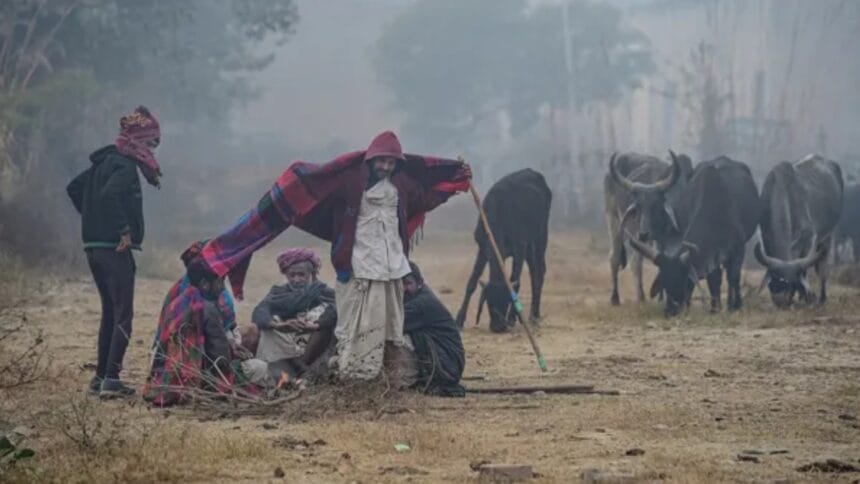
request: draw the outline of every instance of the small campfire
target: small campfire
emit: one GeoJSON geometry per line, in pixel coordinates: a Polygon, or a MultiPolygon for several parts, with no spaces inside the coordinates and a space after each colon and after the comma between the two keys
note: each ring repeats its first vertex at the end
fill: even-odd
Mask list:
{"type": "Polygon", "coordinates": [[[301,379],[292,377],[287,371],[282,371],[280,377],[276,386],[276,390],[280,391],[280,390],[288,388],[292,384],[299,389],[303,389],[304,385],[303,386],[304,381],[301,379]]]}

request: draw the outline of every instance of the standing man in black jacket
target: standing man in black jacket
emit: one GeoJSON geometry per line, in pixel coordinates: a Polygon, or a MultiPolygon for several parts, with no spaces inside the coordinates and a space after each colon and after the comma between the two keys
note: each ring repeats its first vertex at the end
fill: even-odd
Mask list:
{"type": "Polygon", "coordinates": [[[89,385],[89,393],[105,398],[133,396],[134,390],[123,383],[119,376],[132,329],[134,286],[136,266],[131,250],[140,250],[144,235],[144,223],[141,186],[138,174],[139,169],[150,185],[158,187],[161,173],[153,151],[160,143],[160,127],[156,118],[144,107],[140,106],[130,115],[120,119],[120,133],[114,144],[103,147],[90,155],[91,166],[75,178],[67,187],[67,192],[82,220],[82,239],[88,262],[101,299],[102,314],[98,340],[98,356],[96,374],[89,385]]]}

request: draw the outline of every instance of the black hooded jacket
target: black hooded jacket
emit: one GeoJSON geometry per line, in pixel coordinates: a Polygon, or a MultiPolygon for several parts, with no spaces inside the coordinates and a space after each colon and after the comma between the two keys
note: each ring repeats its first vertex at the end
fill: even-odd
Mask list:
{"type": "Polygon", "coordinates": [[[119,153],[114,145],[108,145],[96,151],[90,155],[91,166],[75,178],[67,187],[67,193],[82,219],[82,238],[85,249],[102,248],[115,248],[123,234],[130,233],[133,248],[139,250],[144,238],[144,221],[142,203],[142,193],[136,160],[119,153]]]}
{"type": "Polygon", "coordinates": [[[426,284],[414,294],[406,299],[404,304],[405,316],[404,333],[411,337],[415,349],[419,376],[419,385],[425,387],[425,391],[451,396],[462,396],[463,391],[459,384],[465,365],[465,353],[459,328],[450,313],[426,284]]]}

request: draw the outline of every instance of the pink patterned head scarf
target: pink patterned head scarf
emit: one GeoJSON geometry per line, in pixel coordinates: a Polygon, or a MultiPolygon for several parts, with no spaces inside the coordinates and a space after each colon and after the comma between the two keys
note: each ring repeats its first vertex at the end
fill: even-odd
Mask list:
{"type": "Polygon", "coordinates": [[[302,262],[309,262],[313,267],[313,272],[317,273],[321,266],[321,260],[317,254],[312,249],[306,248],[292,248],[285,251],[278,256],[277,262],[282,273],[285,273],[288,268],[293,265],[302,262]]]}
{"type": "Polygon", "coordinates": [[[159,179],[162,175],[159,165],[149,144],[153,143],[158,144],[161,136],[159,123],[153,114],[144,106],[138,106],[131,115],[123,116],[120,120],[120,132],[115,142],[118,151],[122,154],[133,158],[137,161],[143,175],[152,186],[160,187],[159,179]]]}
{"type": "Polygon", "coordinates": [[[205,244],[211,239],[207,238],[199,240],[195,242],[190,246],[181,254],[180,259],[182,260],[186,267],[190,265],[191,262],[199,256],[205,244]]]}

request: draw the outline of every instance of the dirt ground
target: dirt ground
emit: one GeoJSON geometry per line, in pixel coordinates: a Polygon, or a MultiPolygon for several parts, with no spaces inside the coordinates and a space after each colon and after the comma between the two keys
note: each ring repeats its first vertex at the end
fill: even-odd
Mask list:
{"type": "MultiPolygon", "coordinates": [[[[550,368],[546,374],[539,372],[523,330],[496,336],[470,318],[463,336],[467,353],[467,387],[525,384],[592,384],[620,395],[471,395],[459,400],[396,394],[377,395],[372,406],[339,407],[318,398],[307,400],[308,412],[297,411],[303,401],[261,417],[191,408],[152,410],[141,402],[101,402],[83,395],[91,374],[100,304],[88,273],[69,279],[48,275],[3,298],[0,320],[4,329],[22,323],[24,330],[3,345],[7,357],[39,330],[53,359],[48,377],[35,383],[0,393],[0,430],[17,429],[23,444],[35,450],[35,457],[2,472],[0,480],[84,482],[405,482],[469,481],[479,478],[469,465],[483,462],[533,465],[538,482],[576,482],[590,468],[594,480],[605,482],[704,482],[727,481],[761,482],[856,481],[860,473],[801,473],[797,467],[829,458],[860,464],[860,289],[833,285],[827,307],[784,312],[774,310],[765,296],[748,296],[743,312],[709,316],[698,302],[686,317],[665,321],[657,302],[634,303],[630,271],[622,272],[622,307],[609,307],[609,279],[605,243],[598,237],[570,234],[551,235],[542,324],[537,336],[550,368]],[[407,444],[410,450],[397,452],[395,444],[407,444]]],[[[432,287],[454,313],[458,308],[475,250],[468,234],[427,239],[414,254],[432,287]]],[[[172,280],[142,276],[138,281],[135,323],[125,376],[140,386],[148,369],[148,351],[163,296],[172,280]]],[[[277,279],[272,249],[256,256],[246,291],[248,300],[238,306],[240,321],[246,324],[253,305],[277,279]]],[[[745,291],[757,286],[761,273],[745,273],[745,291]]],[[[322,275],[329,283],[333,278],[329,267],[322,275]]]]}

